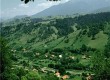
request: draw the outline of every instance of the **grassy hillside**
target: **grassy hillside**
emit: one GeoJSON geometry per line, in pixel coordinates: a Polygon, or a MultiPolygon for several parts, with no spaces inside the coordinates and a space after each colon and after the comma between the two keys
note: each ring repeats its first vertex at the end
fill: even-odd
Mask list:
{"type": "Polygon", "coordinates": [[[10,45],[20,47],[20,46],[30,48],[28,49],[50,48],[61,48],[73,46],[75,48],[79,48],[83,45],[82,44],[88,45],[87,46],[99,49],[103,49],[103,48],[107,41],[107,36],[104,32],[109,24],[109,13],[101,13],[99,14],[87,15],[76,18],[68,18],[68,17],[63,19],[59,19],[47,20],[47,21],[40,19],[31,19],[29,18],[18,20],[18,22],[12,21],[9,22],[7,27],[6,23],[3,23],[2,32],[3,36],[7,38],[10,42],[9,43],[10,45]],[[92,31],[91,33],[92,29],[96,30],[93,33],[92,31]],[[93,41],[90,37],[95,38],[93,41]],[[106,17],[101,17],[103,15],[106,17]],[[95,17],[97,18],[93,18],[93,17],[95,17]],[[93,19],[94,19],[96,20],[94,21],[93,19]],[[103,23],[101,22],[104,21],[103,23]]]}

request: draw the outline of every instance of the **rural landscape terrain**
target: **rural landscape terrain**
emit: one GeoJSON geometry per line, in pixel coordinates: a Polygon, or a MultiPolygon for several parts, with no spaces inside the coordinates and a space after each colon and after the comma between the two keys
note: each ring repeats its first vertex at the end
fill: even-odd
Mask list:
{"type": "MultiPolygon", "coordinates": [[[[105,7],[97,9],[93,8],[90,12],[89,6],[88,11],[84,13],[80,13],[84,11],[78,9],[78,10],[69,10],[68,9],[67,14],[64,9],[65,4],[67,6],[71,9],[73,8],[68,6],[72,5],[72,1],[69,1],[69,2],[59,5],[54,6],[37,14],[30,16],[24,16],[20,17],[20,16],[0,22],[0,28],[1,33],[0,42],[1,47],[0,52],[1,64],[0,69],[1,67],[1,73],[0,75],[2,80],[109,80],[110,78],[110,9],[109,7],[105,7]],[[58,6],[63,6],[59,8],[64,11],[64,15],[63,12],[58,12],[57,9],[58,6]],[[56,8],[56,13],[51,10],[55,10],[56,8]],[[73,13],[75,11],[74,15],[73,13]]],[[[84,4],[80,6],[85,8],[84,4]]]]}

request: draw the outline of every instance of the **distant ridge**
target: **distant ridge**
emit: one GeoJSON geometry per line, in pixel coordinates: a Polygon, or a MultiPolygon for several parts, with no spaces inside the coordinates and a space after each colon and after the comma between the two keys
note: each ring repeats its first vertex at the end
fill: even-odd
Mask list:
{"type": "MultiPolygon", "coordinates": [[[[71,0],[65,3],[53,6],[49,8],[34,15],[31,16],[34,17],[40,17],[51,16],[66,15],[70,15],[78,13],[79,14],[84,14],[92,12],[99,9],[99,11],[100,13],[101,11],[100,9],[102,9],[109,6],[110,5],[110,1],[100,0],[101,1],[97,0],[81,0],[83,1],[78,0],[74,1],[76,0],[71,0]]],[[[104,12],[106,11],[102,11],[103,12],[104,12]]]]}
{"type": "Polygon", "coordinates": [[[106,12],[110,12],[110,6],[102,8],[101,8],[94,11],[91,13],[95,13],[106,12]]]}
{"type": "Polygon", "coordinates": [[[16,16],[13,18],[18,19],[24,18],[29,16],[26,15],[19,15],[21,16],[16,16]]]}

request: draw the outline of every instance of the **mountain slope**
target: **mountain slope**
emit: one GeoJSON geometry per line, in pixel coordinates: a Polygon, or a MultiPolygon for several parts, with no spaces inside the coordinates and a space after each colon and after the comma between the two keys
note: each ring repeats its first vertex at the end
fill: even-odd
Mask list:
{"type": "Polygon", "coordinates": [[[110,12],[110,6],[102,8],[101,8],[94,11],[91,13],[95,13],[106,12],[110,12]]]}
{"type": "Polygon", "coordinates": [[[68,48],[72,47],[77,49],[82,47],[81,46],[84,44],[87,46],[98,49],[104,49],[104,47],[106,44],[108,40],[108,32],[110,24],[110,13],[108,12],[106,13],[90,14],[73,18],[67,18],[55,19],[45,21],[37,19],[36,17],[35,21],[37,22],[33,22],[33,20],[28,18],[29,19],[18,20],[21,22],[14,22],[12,20],[12,22],[8,23],[8,26],[4,24],[2,26],[2,36],[4,36],[9,41],[9,45],[11,45],[11,47],[18,50],[22,48],[26,48],[30,50],[37,49],[35,50],[40,50],[42,51],[46,49],[61,48],[68,48]],[[13,23],[15,24],[13,24],[9,25],[13,22],[13,23]]]}
{"type": "Polygon", "coordinates": [[[109,6],[110,5],[110,1],[100,0],[101,1],[95,0],[82,0],[84,1],[76,0],[78,1],[74,0],[70,0],[69,2],[61,4],[54,6],[51,7],[43,11],[32,16],[33,17],[38,17],[49,16],[64,15],[69,15],[79,13],[80,14],[84,14],[98,9],[109,6]]]}

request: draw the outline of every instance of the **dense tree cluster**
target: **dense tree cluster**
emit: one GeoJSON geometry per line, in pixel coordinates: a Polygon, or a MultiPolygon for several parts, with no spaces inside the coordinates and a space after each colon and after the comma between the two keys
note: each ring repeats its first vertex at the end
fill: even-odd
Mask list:
{"type": "MultiPolygon", "coordinates": [[[[106,46],[105,44],[105,50],[103,52],[99,51],[97,51],[95,52],[92,60],[94,61],[92,61],[93,65],[93,70],[96,75],[96,79],[100,80],[98,79],[103,80],[105,79],[108,80],[110,79],[110,33],[109,35],[110,32],[107,34],[109,34],[108,37],[108,41],[106,46]]],[[[108,30],[110,31],[110,29],[108,30]]]]}
{"type": "Polygon", "coordinates": [[[56,19],[55,22],[50,22],[52,26],[55,26],[58,30],[59,32],[57,33],[61,36],[64,36],[72,32],[73,32],[73,30],[71,26],[74,24],[73,19],[74,18],[66,18],[62,19],[56,19]]]}
{"type": "Polygon", "coordinates": [[[104,52],[95,51],[97,52],[95,53],[94,54],[94,55],[92,59],[93,67],[92,71],[94,72],[96,76],[95,77],[96,80],[100,80],[98,79],[103,80],[105,79],[108,80],[110,79],[110,58],[106,58],[106,54],[105,56],[104,52]]]}
{"type": "Polygon", "coordinates": [[[11,69],[10,71],[12,64],[11,59],[11,55],[12,55],[9,50],[9,47],[7,45],[7,41],[4,39],[0,37],[0,67],[1,71],[0,75],[1,79],[6,80],[8,80],[9,77],[11,80],[10,74],[11,76],[11,69]]]}
{"type": "Polygon", "coordinates": [[[74,21],[78,24],[77,25],[76,27],[79,29],[89,29],[88,33],[87,31],[88,35],[88,36],[92,36],[92,38],[93,40],[95,36],[99,31],[104,30],[106,22],[110,22],[110,12],[105,12],[107,13],[102,13],[92,14],[88,14],[83,16],[75,17],[74,21]]]}

